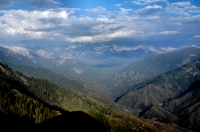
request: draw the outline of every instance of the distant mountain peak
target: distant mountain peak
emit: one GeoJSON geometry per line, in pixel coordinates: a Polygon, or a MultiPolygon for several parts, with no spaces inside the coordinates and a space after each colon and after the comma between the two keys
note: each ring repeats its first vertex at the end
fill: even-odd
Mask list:
{"type": "Polygon", "coordinates": [[[85,72],[81,69],[75,67],[71,69],[76,73],[81,74],[85,72]]]}
{"type": "Polygon", "coordinates": [[[29,59],[33,58],[33,56],[30,51],[30,50],[27,49],[23,47],[17,46],[10,46],[0,45],[1,46],[7,49],[9,49],[14,52],[29,58],[29,59]]]}
{"type": "Polygon", "coordinates": [[[72,59],[72,55],[70,54],[66,55],[63,55],[58,58],[60,59],[56,61],[57,65],[57,66],[61,65],[67,61],[67,60],[71,60],[72,59]]]}
{"type": "Polygon", "coordinates": [[[49,58],[47,59],[52,58],[52,54],[47,52],[46,51],[41,49],[42,50],[38,50],[36,53],[40,56],[44,58],[49,58]]]}
{"type": "Polygon", "coordinates": [[[118,52],[126,51],[130,51],[143,50],[150,51],[156,53],[160,54],[158,53],[163,53],[166,51],[160,50],[152,46],[148,45],[139,45],[134,47],[122,46],[118,46],[114,44],[113,43],[113,48],[112,49],[118,52]]]}

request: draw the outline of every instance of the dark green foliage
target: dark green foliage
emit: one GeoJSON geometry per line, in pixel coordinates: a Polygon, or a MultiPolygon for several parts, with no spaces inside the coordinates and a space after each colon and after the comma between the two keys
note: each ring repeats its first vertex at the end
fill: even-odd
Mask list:
{"type": "Polygon", "coordinates": [[[83,84],[75,80],[68,79],[68,78],[61,75],[56,74],[53,72],[47,69],[41,68],[37,68],[26,65],[21,65],[9,64],[7,64],[11,67],[17,70],[22,72],[26,75],[30,77],[38,78],[43,79],[47,79],[49,81],[64,87],[68,89],[71,89],[82,93],[86,93],[86,95],[89,91],[83,84]]]}
{"type": "Polygon", "coordinates": [[[33,124],[31,125],[38,123],[56,116],[59,113],[55,110],[53,110],[49,109],[45,103],[40,100],[39,100],[33,95],[26,90],[23,85],[14,80],[6,79],[1,77],[0,80],[0,111],[5,114],[9,114],[11,113],[15,114],[20,116],[18,117],[28,116],[26,117],[33,121],[33,124]]]}
{"type": "MultiPolygon", "coordinates": [[[[88,115],[81,112],[72,112],[72,113],[65,111],[58,107],[47,104],[46,102],[53,104],[59,104],[59,97],[56,93],[57,91],[62,92],[60,87],[55,84],[51,83],[46,80],[35,79],[26,77],[22,74],[9,68],[7,65],[2,65],[1,63],[0,68],[0,125],[1,129],[5,129],[9,131],[14,130],[28,131],[27,130],[39,131],[43,130],[44,131],[54,129],[61,130],[65,129],[68,125],[67,130],[74,131],[83,130],[91,132],[95,131],[102,132],[106,132],[106,127],[95,119],[88,115]],[[38,99],[33,93],[35,93],[41,99],[38,99]],[[33,125],[40,123],[42,123],[35,126],[33,125]],[[93,127],[90,126],[93,125],[93,127]]],[[[63,89],[64,92],[67,89],[63,89]]]]}

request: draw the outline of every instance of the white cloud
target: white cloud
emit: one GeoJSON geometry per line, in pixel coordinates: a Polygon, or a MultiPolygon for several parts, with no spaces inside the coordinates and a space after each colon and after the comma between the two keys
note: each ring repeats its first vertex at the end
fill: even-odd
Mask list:
{"type": "Polygon", "coordinates": [[[98,35],[88,36],[84,36],[72,37],[74,38],[70,37],[67,37],[66,40],[67,41],[74,43],[75,42],[84,43],[88,43],[103,42],[109,41],[117,38],[124,38],[135,37],[137,36],[136,31],[132,30],[119,30],[121,31],[117,31],[109,33],[103,33],[98,35]]]}
{"type": "Polygon", "coordinates": [[[119,7],[123,4],[117,4],[114,6],[119,7]]]}
{"type": "Polygon", "coordinates": [[[179,31],[163,31],[159,33],[163,35],[175,34],[180,33],[179,31]]]}
{"type": "Polygon", "coordinates": [[[176,2],[171,4],[174,5],[182,7],[186,7],[191,6],[191,3],[189,1],[186,1],[182,2],[176,2]]]}
{"type": "Polygon", "coordinates": [[[188,1],[183,1],[185,2],[175,2],[170,4],[170,3],[167,4],[166,11],[168,14],[174,14],[182,16],[191,16],[192,12],[193,13],[199,14],[200,10],[200,8],[196,7],[197,6],[192,5],[192,3],[188,1]]]}
{"type": "Polygon", "coordinates": [[[118,51],[116,52],[128,51],[132,51],[141,49],[154,52],[157,53],[163,53],[155,48],[155,47],[147,45],[139,45],[135,47],[122,46],[118,46],[114,44],[113,45],[113,50],[118,51]]]}
{"type": "Polygon", "coordinates": [[[24,38],[28,39],[32,39],[51,38],[56,35],[52,32],[49,32],[51,30],[57,30],[56,28],[62,25],[62,20],[63,22],[68,20],[68,16],[71,12],[71,10],[68,11],[68,9],[59,9],[57,10],[51,10],[39,11],[33,10],[35,11],[14,10],[1,10],[0,13],[3,13],[3,16],[0,16],[0,26],[1,30],[0,32],[5,35],[4,37],[8,36],[17,39],[24,39],[24,38]],[[45,32],[45,30],[48,31],[48,32],[45,32]]]}
{"type": "Polygon", "coordinates": [[[88,42],[93,43],[94,42],[94,38],[93,38],[90,36],[82,36],[73,38],[68,37],[67,36],[66,41],[73,42],[71,43],[78,42],[88,42]]]}
{"type": "Polygon", "coordinates": [[[197,36],[192,36],[195,38],[200,38],[200,35],[195,35],[197,36]]]}
{"type": "Polygon", "coordinates": [[[184,45],[179,48],[180,50],[185,49],[189,47],[200,48],[200,46],[192,44],[193,45],[184,45]]]}
{"type": "Polygon", "coordinates": [[[148,46],[147,49],[150,51],[157,53],[163,53],[163,52],[159,50],[152,46],[148,46]]]}
{"type": "Polygon", "coordinates": [[[77,47],[73,45],[68,47],[67,46],[66,50],[72,49],[76,49],[77,47]]]}
{"type": "Polygon", "coordinates": [[[192,46],[188,46],[191,47],[200,48],[200,46],[198,45],[190,45],[192,46]]]}
{"type": "Polygon", "coordinates": [[[134,50],[130,47],[121,46],[121,47],[114,44],[113,45],[113,50],[117,51],[118,52],[127,51],[134,50]]]}
{"type": "Polygon", "coordinates": [[[96,8],[90,9],[86,9],[86,11],[90,12],[88,13],[98,14],[105,13],[107,10],[105,7],[101,6],[96,8]]]}
{"type": "Polygon", "coordinates": [[[41,0],[43,1],[39,0],[1,0],[0,3],[0,7],[12,6],[14,3],[20,2],[24,1],[23,2],[31,6],[38,8],[47,8],[56,7],[62,5],[60,2],[53,0],[41,0]]]}
{"type": "Polygon", "coordinates": [[[58,47],[55,47],[54,51],[58,51],[62,49],[58,47]]]}
{"type": "Polygon", "coordinates": [[[161,50],[169,52],[177,50],[177,48],[170,47],[166,48],[161,47],[161,50]]]}
{"type": "Polygon", "coordinates": [[[135,47],[131,50],[145,49],[143,50],[146,50],[151,51],[157,53],[163,53],[163,52],[159,50],[152,46],[146,45],[139,45],[135,47]]]}
{"type": "Polygon", "coordinates": [[[100,17],[95,20],[99,21],[103,21],[104,22],[110,20],[106,17],[100,17]]]}
{"type": "Polygon", "coordinates": [[[121,38],[132,37],[130,36],[135,37],[136,33],[135,35],[136,31],[132,30],[127,31],[129,30],[125,31],[117,31],[113,33],[105,35],[107,36],[105,37],[109,39],[117,38],[121,38]]]}
{"type": "MultiPolygon", "coordinates": [[[[197,12],[197,10],[192,4],[187,2],[183,3],[169,3],[166,7],[159,5],[156,2],[160,2],[163,0],[149,0],[147,1],[137,0],[134,1],[137,2],[145,3],[149,6],[147,6],[141,9],[129,9],[121,7],[111,11],[106,9],[105,7],[99,7],[91,9],[87,9],[88,13],[83,10],[79,9],[57,8],[45,10],[36,10],[32,11],[18,10],[0,10],[0,40],[5,41],[9,40],[13,42],[22,42],[28,40],[34,43],[36,39],[38,43],[51,42],[65,44],[76,43],[76,42],[85,44],[90,43],[102,43],[112,41],[119,41],[126,43],[126,40],[136,42],[143,41],[142,43],[150,42],[147,40],[156,41],[154,40],[164,41],[163,38],[168,39],[173,36],[174,37],[180,37],[181,41],[187,38],[182,36],[182,35],[191,37],[195,34],[199,34],[199,29],[198,27],[200,15],[190,15],[191,12],[197,12]],[[188,13],[188,17],[184,16],[184,12],[186,16],[188,13]],[[158,34],[163,34],[161,35],[158,38],[158,34]],[[173,14],[172,17],[168,15],[173,14]],[[150,5],[151,4],[156,4],[158,5],[150,5]],[[174,34],[172,35],[166,35],[168,34],[174,34]]],[[[196,38],[191,40],[197,40],[196,38]]]]}
{"type": "MultiPolygon", "coordinates": [[[[133,9],[120,8],[114,18],[109,18],[109,16],[101,16],[97,18],[85,17],[76,17],[71,15],[78,9],[65,9],[61,8],[59,9],[54,9],[42,11],[7,10],[1,10],[0,13],[4,14],[0,17],[0,26],[1,30],[0,32],[2,35],[0,38],[3,39],[8,38],[8,36],[14,40],[35,39],[49,39],[52,41],[58,41],[65,42],[65,41],[74,43],[75,42],[93,43],[98,42],[104,42],[111,41],[115,39],[132,38],[137,39],[142,39],[150,35],[152,36],[152,32],[156,33],[162,27],[163,29],[163,24],[169,24],[177,23],[182,24],[182,28],[185,28],[183,21],[193,21],[191,20],[197,21],[198,17],[179,19],[164,18],[157,16],[150,16],[143,18],[132,16],[128,16],[133,9]]],[[[162,7],[154,5],[156,6],[148,6],[142,11],[140,13],[151,13],[156,8],[155,12],[160,10],[162,7]]],[[[162,34],[172,34],[179,33],[176,31],[170,31],[171,26],[165,26],[165,30],[159,33],[162,34]]]]}
{"type": "Polygon", "coordinates": [[[133,50],[144,49],[146,48],[142,45],[140,45],[135,47],[134,46],[133,50]]]}
{"type": "Polygon", "coordinates": [[[21,0],[0,0],[0,7],[12,6],[15,2],[19,2],[21,0]]]}
{"type": "Polygon", "coordinates": [[[133,11],[133,9],[120,8],[121,13],[123,14],[127,14],[133,11]]]}
{"type": "Polygon", "coordinates": [[[95,47],[94,50],[98,51],[102,51],[109,48],[109,46],[103,44],[98,47],[95,47]]]}
{"type": "Polygon", "coordinates": [[[87,53],[83,52],[78,56],[81,57],[87,53]]]}
{"type": "Polygon", "coordinates": [[[164,2],[166,0],[132,0],[132,3],[138,5],[147,5],[158,2],[164,2]]]}
{"type": "Polygon", "coordinates": [[[189,57],[193,57],[198,55],[197,54],[190,54],[189,57]]]}
{"type": "Polygon", "coordinates": [[[24,2],[29,5],[37,8],[47,8],[56,7],[62,5],[61,3],[53,0],[41,0],[43,1],[39,0],[25,0],[24,2]]]}
{"type": "Polygon", "coordinates": [[[153,5],[155,6],[147,6],[144,8],[136,11],[135,13],[139,15],[145,15],[159,13],[162,11],[162,7],[158,5],[153,5]]]}

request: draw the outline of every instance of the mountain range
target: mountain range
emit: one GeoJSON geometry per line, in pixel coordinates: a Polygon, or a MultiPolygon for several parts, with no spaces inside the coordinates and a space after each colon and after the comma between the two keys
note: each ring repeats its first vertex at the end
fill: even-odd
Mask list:
{"type": "Polygon", "coordinates": [[[139,85],[133,85],[128,92],[118,97],[115,101],[121,104],[125,105],[134,109],[138,110],[140,116],[147,118],[155,118],[161,121],[170,122],[179,122],[179,124],[195,129],[200,130],[199,113],[199,106],[200,108],[199,99],[199,93],[200,69],[200,60],[196,60],[181,67],[175,70],[168,72],[157,77],[149,81],[140,83],[139,85]]]}
{"type": "Polygon", "coordinates": [[[153,78],[165,73],[176,69],[181,67],[182,66],[199,58],[200,58],[200,48],[198,47],[191,47],[184,49],[174,52],[160,54],[149,57],[145,59],[139,60],[116,72],[115,72],[109,76],[106,80],[107,80],[107,87],[112,89],[115,93],[119,95],[122,94],[127,91],[133,86],[138,84],[138,85],[142,82],[153,79],[153,78]]]}
{"type": "Polygon", "coordinates": [[[34,62],[37,63],[38,59],[37,61],[38,56],[49,59],[53,58],[57,58],[55,62],[56,62],[58,66],[69,60],[75,60],[79,62],[85,63],[94,67],[103,68],[108,68],[110,69],[106,71],[108,71],[115,69],[119,69],[130,64],[135,61],[141,59],[154,55],[164,53],[175,50],[179,50],[175,48],[165,49],[167,48],[156,48],[152,46],[145,45],[141,45],[132,47],[124,46],[118,46],[114,44],[110,45],[100,44],[102,45],[95,46],[95,47],[91,45],[82,45],[63,47],[65,46],[59,47],[38,47],[40,46],[34,47],[8,46],[4,45],[0,45],[0,46],[22,55],[29,58],[30,59],[34,62]]]}
{"type": "Polygon", "coordinates": [[[54,130],[79,131],[100,131],[98,132],[112,131],[116,132],[120,131],[152,131],[159,132],[167,130],[180,132],[182,131],[189,132],[189,130],[173,125],[161,123],[153,120],[147,120],[141,119],[130,114],[122,111],[118,107],[109,106],[106,104],[87,96],[68,90],[46,80],[38,79],[32,77],[28,77],[4,64],[0,63],[0,80],[1,84],[0,86],[1,100],[0,123],[1,129],[11,130],[32,131],[39,131],[54,130]],[[73,111],[78,109],[80,111],[73,111]]]}
{"type": "MultiPolygon", "coordinates": [[[[97,48],[89,47],[66,47],[62,49],[56,48],[51,52],[47,52],[39,48],[11,46],[0,45],[0,61],[8,65],[1,64],[1,68],[2,82],[7,79],[12,84],[19,83],[18,85],[24,89],[24,94],[33,95],[34,99],[38,99],[39,102],[47,104],[53,111],[54,105],[58,112],[65,110],[68,114],[61,116],[55,114],[55,118],[46,122],[33,128],[41,128],[46,127],[50,124],[69,117],[72,121],[77,115],[90,118],[90,116],[102,124],[102,128],[113,131],[161,131],[165,130],[172,131],[196,131],[200,131],[199,105],[200,107],[199,92],[200,70],[200,46],[187,47],[182,49],[172,49],[174,52],[166,52],[167,49],[160,50],[150,46],[129,47],[112,45],[111,47],[105,45],[101,45],[97,48]],[[78,112],[70,113],[72,111],[80,111],[78,112]],[[186,128],[187,129],[180,128],[179,126],[186,128]]],[[[21,95],[21,90],[14,88],[7,91],[13,91],[17,95],[21,95]]],[[[5,111],[1,111],[3,116],[7,119],[5,111]]],[[[22,100],[19,105],[24,104],[22,100]]],[[[7,96],[1,98],[7,98],[7,96]]],[[[12,108],[17,106],[11,106],[12,108]]]]}
{"type": "MultiPolygon", "coordinates": [[[[106,97],[104,90],[104,86],[98,82],[107,74],[107,73],[99,69],[71,59],[61,58],[63,57],[53,58],[45,58],[38,55],[34,53],[29,50],[22,47],[16,47],[12,48],[5,46],[1,47],[0,58],[1,61],[26,73],[27,75],[32,76],[36,73],[36,69],[38,73],[42,74],[47,77],[45,74],[46,71],[44,70],[44,72],[39,72],[43,69],[45,69],[51,70],[54,72],[51,74],[61,74],[58,76],[63,76],[60,78],[70,78],[71,81],[75,81],[75,83],[77,79],[82,85],[85,85],[81,87],[86,87],[90,89],[89,91],[85,89],[86,90],[80,90],[89,93],[93,93],[97,97],[100,93],[103,97],[105,95],[106,97]],[[97,93],[92,92],[92,88],[94,92],[94,88],[95,89],[97,93]],[[27,53],[19,53],[22,52],[24,51],[27,53]],[[29,68],[29,70],[26,69],[29,68]]],[[[34,77],[39,77],[38,75],[34,75],[34,77]]],[[[45,78],[41,76],[40,76],[40,78],[45,78]]],[[[51,81],[55,79],[53,79],[49,80],[51,81]]]]}

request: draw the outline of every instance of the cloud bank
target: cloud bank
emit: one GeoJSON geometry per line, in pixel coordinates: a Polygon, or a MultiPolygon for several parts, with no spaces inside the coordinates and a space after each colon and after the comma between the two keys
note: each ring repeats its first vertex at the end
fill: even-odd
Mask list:
{"type": "Polygon", "coordinates": [[[0,12],[0,40],[5,43],[12,43],[16,42],[20,43],[26,41],[27,43],[31,41],[39,43],[59,43],[63,45],[76,44],[99,44],[110,43],[112,44],[118,42],[132,45],[136,43],[138,44],[145,43],[151,45],[155,44],[163,46],[167,41],[172,43],[171,41],[177,42],[179,38],[180,43],[191,43],[197,44],[198,42],[196,38],[199,38],[200,30],[199,24],[200,22],[200,7],[193,5],[190,1],[180,2],[175,2],[171,3],[166,0],[132,0],[129,7],[125,7],[129,2],[121,3],[116,3],[111,10],[103,6],[101,6],[94,8],[83,9],[77,8],[66,8],[62,7],[63,4],[54,0],[45,0],[41,2],[38,0],[29,0],[25,1],[15,0],[0,1],[0,7],[11,6],[15,3],[20,2],[24,2],[29,5],[36,8],[36,10],[13,9],[5,10],[1,9],[0,12]],[[133,5],[138,5],[142,8],[135,9],[130,7],[133,5]],[[37,8],[44,9],[42,10],[37,10],[37,8]]]}

